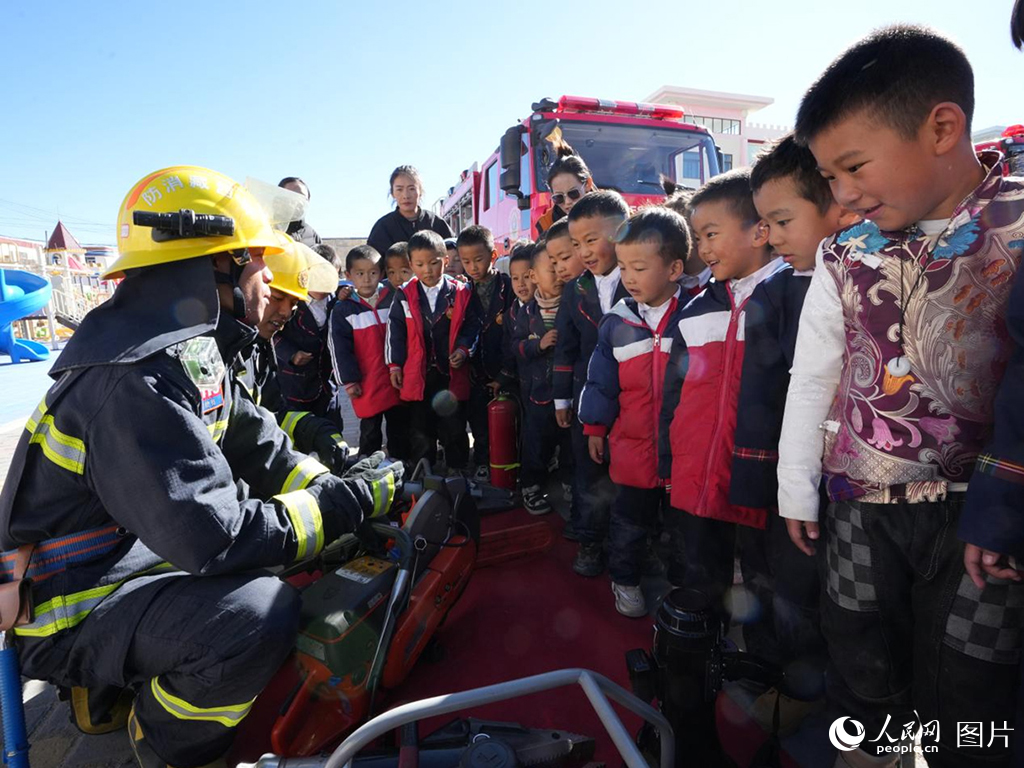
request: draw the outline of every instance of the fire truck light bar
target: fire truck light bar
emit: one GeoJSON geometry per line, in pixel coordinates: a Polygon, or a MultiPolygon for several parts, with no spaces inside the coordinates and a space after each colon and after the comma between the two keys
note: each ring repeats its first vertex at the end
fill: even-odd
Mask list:
{"type": "Polygon", "coordinates": [[[564,111],[593,112],[597,113],[616,114],[665,119],[681,119],[685,116],[683,109],[679,107],[657,104],[632,102],[573,96],[562,96],[558,103],[558,110],[564,111]]]}

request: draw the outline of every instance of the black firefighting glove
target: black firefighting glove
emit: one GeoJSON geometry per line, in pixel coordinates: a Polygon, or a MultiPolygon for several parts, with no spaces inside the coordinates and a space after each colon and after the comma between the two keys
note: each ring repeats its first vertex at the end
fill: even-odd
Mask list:
{"type": "Polygon", "coordinates": [[[338,476],[342,476],[354,457],[354,452],[339,434],[321,434],[314,440],[314,448],[320,461],[330,469],[332,473],[338,476]]]}
{"type": "Polygon", "coordinates": [[[387,513],[396,495],[400,492],[404,473],[404,464],[399,461],[385,465],[386,455],[381,450],[358,461],[341,476],[345,479],[360,479],[368,485],[373,496],[373,509],[369,517],[375,517],[387,513]]]}

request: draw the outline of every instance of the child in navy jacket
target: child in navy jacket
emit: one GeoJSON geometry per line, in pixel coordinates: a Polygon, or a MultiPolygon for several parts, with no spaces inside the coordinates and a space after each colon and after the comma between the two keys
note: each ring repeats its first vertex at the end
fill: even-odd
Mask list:
{"type": "Polygon", "coordinates": [[[403,401],[410,403],[409,460],[414,463],[425,457],[432,463],[436,460],[436,445],[439,437],[444,447],[448,472],[462,471],[467,466],[469,451],[464,405],[470,395],[469,360],[477,345],[481,324],[479,302],[470,286],[443,274],[447,253],[442,239],[436,233],[424,230],[413,235],[408,244],[410,265],[414,276],[398,290],[389,315],[385,354],[392,386],[398,390],[403,401]]]}
{"type": "Polygon", "coordinates": [[[536,290],[535,295],[523,309],[515,330],[513,345],[526,394],[523,398],[524,417],[523,422],[522,484],[523,506],[532,514],[544,514],[552,509],[542,487],[555,449],[559,448],[559,470],[566,481],[565,473],[571,468],[571,437],[568,431],[559,429],[555,417],[552,386],[554,349],[558,334],[555,323],[563,288],[543,239],[526,253],[514,257],[527,261],[536,290]]]}
{"type": "Polygon", "coordinates": [[[468,417],[474,440],[475,480],[488,482],[490,475],[488,404],[497,393],[503,362],[504,321],[506,313],[514,298],[510,277],[495,270],[493,264],[497,256],[492,234],[486,227],[474,225],[462,230],[456,242],[463,268],[480,303],[482,321],[479,342],[470,364],[471,382],[470,398],[467,405],[468,417]]]}
{"type": "Polygon", "coordinates": [[[797,664],[806,674],[788,677],[783,685],[767,693],[753,711],[763,726],[770,728],[776,698],[781,693],[780,728],[784,733],[794,727],[811,707],[800,703],[820,698],[823,688],[823,670],[827,653],[820,629],[819,598],[821,587],[818,559],[796,556],[784,522],[777,513],[779,443],[799,321],[820,242],[858,218],[837,204],[809,149],[798,145],[790,134],[758,157],[751,171],[750,182],[756,211],[769,226],[769,246],[788,264],[755,287],[746,309],[746,345],[742,368],[729,497],[734,505],[768,509],[760,569],[767,577],[754,579],[745,586],[755,595],[774,634],[773,661],[791,669],[797,664]]]}
{"type": "Polygon", "coordinates": [[[392,387],[384,356],[388,317],[395,292],[393,286],[381,284],[381,255],[370,246],[358,246],[346,255],[346,269],[355,289],[348,298],[338,302],[332,311],[329,326],[329,344],[335,376],[339,385],[344,387],[351,400],[354,412],[360,419],[359,453],[366,456],[382,449],[383,442],[382,423],[387,420],[387,444],[389,455],[400,459],[405,458],[404,439],[408,427],[406,414],[397,390],[392,387]]]}
{"type": "Polygon", "coordinates": [[[529,384],[527,372],[515,351],[515,341],[521,333],[520,325],[526,322],[525,308],[535,295],[536,286],[532,278],[531,259],[534,245],[531,241],[513,246],[510,253],[509,270],[513,293],[516,297],[510,305],[502,325],[504,337],[502,343],[503,361],[500,382],[503,389],[517,393],[522,403],[529,398],[529,384]]]}
{"type": "Polygon", "coordinates": [[[586,384],[581,395],[579,412],[592,461],[600,463],[609,458],[611,480],[617,485],[617,496],[612,509],[609,536],[609,566],[616,609],[625,616],[645,617],[647,609],[639,584],[646,543],[662,508],[668,506],[663,482],[657,473],[658,425],[662,401],[662,388],[669,357],[671,326],[685,303],[678,284],[691,246],[685,219],[671,209],[650,207],[631,216],[615,246],[622,282],[631,296],[618,302],[600,321],[597,345],[590,362],[586,384]]]}
{"type": "Polygon", "coordinates": [[[572,566],[575,573],[590,577],[599,575],[604,569],[603,541],[606,537],[611,504],[615,494],[605,465],[591,460],[581,422],[571,416],[573,404],[578,405],[590,357],[597,343],[598,324],[602,316],[627,294],[620,282],[613,239],[619,226],[629,215],[629,207],[621,196],[614,192],[591,192],[575,203],[568,216],[570,238],[587,271],[566,284],[556,319],[557,341],[555,349],[553,380],[556,418],[560,427],[571,429],[575,472],[573,502],[570,521],[564,534],[581,542],[572,566]]]}

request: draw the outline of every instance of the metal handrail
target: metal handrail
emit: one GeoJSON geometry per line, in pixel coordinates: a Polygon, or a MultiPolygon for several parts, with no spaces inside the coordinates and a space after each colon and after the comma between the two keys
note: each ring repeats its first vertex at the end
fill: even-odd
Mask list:
{"type": "Polygon", "coordinates": [[[606,677],[590,670],[572,668],[559,670],[461,692],[443,695],[404,704],[380,715],[364,724],[343,741],[328,758],[285,758],[265,755],[255,764],[241,765],[237,768],[350,768],[355,756],[377,738],[403,725],[423,719],[574,684],[580,685],[626,764],[630,768],[649,768],[647,763],[609,701],[614,701],[658,728],[661,753],[660,767],[671,768],[674,764],[674,737],[671,726],[661,713],[606,677]]]}

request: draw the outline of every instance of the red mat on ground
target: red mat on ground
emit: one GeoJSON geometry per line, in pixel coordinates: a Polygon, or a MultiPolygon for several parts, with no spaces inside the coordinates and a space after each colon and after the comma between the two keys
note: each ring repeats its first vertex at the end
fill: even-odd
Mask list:
{"type": "MultiPolygon", "coordinates": [[[[559,535],[563,524],[556,514],[535,518],[520,509],[483,518],[483,532],[544,521],[556,529],[553,546],[547,551],[476,570],[460,600],[436,636],[443,650],[441,662],[421,661],[398,690],[389,693],[386,706],[497,683],[558,669],[578,667],[597,671],[629,690],[624,654],[632,648],[650,648],[653,634],[652,619],[629,619],[616,613],[608,575],[590,579],[577,576],[570,569],[576,546],[559,535]]],[[[526,727],[558,728],[597,739],[597,759],[616,766],[621,760],[580,687],[572,686],[422,722],[420,728],[421,737],[456,716],[517,722],[526,727]]],[[[619,714],[632,734],[640,725],[639,719],[620,709],[619,714]]]]}

